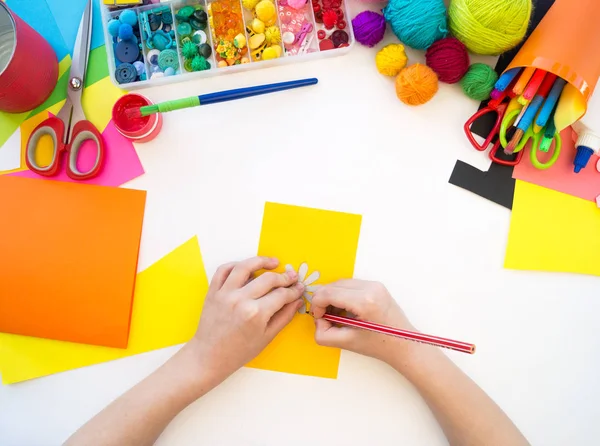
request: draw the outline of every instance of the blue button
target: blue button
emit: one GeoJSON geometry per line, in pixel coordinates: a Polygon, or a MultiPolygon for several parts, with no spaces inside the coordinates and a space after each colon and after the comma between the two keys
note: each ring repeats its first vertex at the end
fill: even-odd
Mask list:
{"type": "Polygon", "coordinates": [[[116,68],[115,75],[117,82],[121,84],[133,82],[137,79],[138,73],[134,65],[127,63],[123,63],[116,68]]]}
{"type": "Polygon", "coordinates": [[[139,46],[131,41],[122,41],[117,44],[115,49],[118,60],[119,60],[125,63],[131,63],[137,60],[139,55],[139,46]]]}

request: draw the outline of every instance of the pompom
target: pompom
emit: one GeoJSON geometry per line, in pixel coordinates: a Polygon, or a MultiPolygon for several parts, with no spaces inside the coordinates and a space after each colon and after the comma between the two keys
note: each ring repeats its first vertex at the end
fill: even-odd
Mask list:
{"type": "Polygon", "coordinates": [[[461,86],[466,95],[471,98],[478,101],[483,101],[489,99],[491,91],[493,90],[494,86],[498,79],[498,74],[488,65],[481,63],[474,63],[469,69],[465,76],[461,79],[461,86]]]}
{"type": "Polygon", "coordinates": [[[449,7],[449,23],[450,29],[454,36],[461,40],[471,52],[484,55],[499,55],[517,46],[524,38],[530,21],[532,10],[532,0],[452,0],[449,7]]]}
{"type": "Polygon", "coordinates": [[[198,46],[191,41],[186,41],[183,45],[181,50],[183,55],[185,59],[193,59],[198,53],[198,46]]]}
{"type": "Polygon", "coordinates": [[[259,2],[261,0],[242,0],[242,4],[245,9],[252,11],[256,6],[259,2]]]}
{"type": "Polygon", "coordinates": [[[193,71],[202,71],[210,69],[211,65],[210,64],[205,58],[199,55],[197,55],[192,61],[191,66],[193,71]]]}
{"type": "Polygon", "coordinates": [[[266,23],[271,23],[275,17],[276,19],[276,9],[274,4],[269,0],[261,0],[255,7],[255,13],[257,18],[266,23]]]}
{"type": "Polygon", "coordinates": [[[338,21],[338,17],[335,11],[330,9],[324,12],[322,16],[323,25],[324,25],[326,29],[332,29],[338,21]]]}
{"type": "Polygon", "coordinates": [[[397,76],[395,84],[396,88],[396,93],[399,99],[406,104],[411,105],[423,105],[434,97],[438,90],[438,78],[434,71],[425,65],[420,64],[416,64],[402,70],[397,76]]]}
{"type": "Polygon", "coordinates": [[[383,10],[384,17],[389,23],[394,33],[399,39],[402,42],[410,47],[417,49],[426,49],[436,41],[447,36],[448,32],[447,26],[446,9],[443,0],[391,0],[383,10]]]}
{"type": "Polygon", "coordinates": [[[375,60],[378,71],[382,74],[388,76],[396,76],[406,65],[408,60],[406,55],[404,46],[400,44],[389,44],[380,50],[377,54],[375,60]]]}
{"type": "Polygon", "coordinates": [[[452,37],[448,37],[438,41],[429,47],[426,53],[426,64],[435,71],[440,81],[451,84],[459,82],[469,69],[470,61],[467,50],[463,43],[457,39],[452,37]]]}
{"type": "Polygon", "coordinates": [[[363,11],[356,16],[352,21],[352,25],[356,40],[365,46],[372,47],[379,43],[384,37],[386,27],[385,18],[381,14],[371,11],[363,11]]]}
{"type": "Polygon", "coordinates": [[[120,20],[116,19],[111,19],[108,23],[107,28],[110,35],[114,37],[118,37],[119,33],[119,29],[121,25],[121,24],[120,20]]]}
{"type": "Polygon", "coordinates": [[[265,31],[265,33],[266,41],[268,45],[272,45],[277,44],[281,42],[281,35],[279,27],[275,26],[269,26],[265,31]]]}
{"type": "Polygon", "coordinates": [[[133,29],[131,25],[124,23],[122,23],[119,28],[118,35],[119,39],[122,40],[126,41],[131,39],[134,35],[133,33],[133,29]]]}
{"type": "Polygon", "coordinates": [[[298,10],[302,9],[307,2],[307,0],[288,0],[287,2],[288,6],[296,10],[298,10]]]}
{"type": "Polygon", "coordinates": [[[134,26],[138,23],[138,20],[137,15],[134,11],[130,9],[126,9],[120,14],[119,19],[122,23],[127,24],[133,27],[134,26]]]}

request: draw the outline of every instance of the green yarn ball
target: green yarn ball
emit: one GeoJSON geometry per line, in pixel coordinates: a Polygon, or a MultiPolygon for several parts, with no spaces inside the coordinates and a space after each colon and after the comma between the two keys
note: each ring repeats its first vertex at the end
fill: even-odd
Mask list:
{"type": "Polygon", "coordinates": [[[186,41],[183,45],[181,50],[183,55],[185,59],[193,59],[197,54],[198,56],[198,46],[191,41],[186,41]]]}
{"type": "Polygon", "coordinates": [[[524,39],[529,23],[533,9],[531,0],[451,0],[448,10],[449,27],[452,34],[464,43],[468,50],[476,54],[489,55],[499,55],[515,47],[524,39]]]}
{"type": "Polygon", "coordinates": [[[491,93],[498,79],[498,75],[492,67],[482,63],[475,63],[470,66],[468,71],[460,82],[462,89],[469,98],[479,101],[483,101],[489,99],[491,93]]]}
{"type": "Polygon", "coordinates": [[[197,55],[192,61],[191,66],[193,71],[202,71],[210,69],[211,67],[210,63],[203,57],[199,55],[197,55]]]}

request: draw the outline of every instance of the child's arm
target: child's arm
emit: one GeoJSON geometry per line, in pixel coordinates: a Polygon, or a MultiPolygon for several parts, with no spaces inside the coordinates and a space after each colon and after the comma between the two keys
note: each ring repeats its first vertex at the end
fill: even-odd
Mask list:
{"type": "Polygon", "coordinates": [[[279,264],[276,259],[257,257],[242,262],[225,265],[218,269],[210,285],[196,336],[159,369],[115,401],[80,429],[67,441],[65,445],[152,445],[172,419],[188,405],[211,390],[260,353],[282,328],[287,325],[302,304],[303,285],[297,283],[297,274],[293,272],[281,274],[268,272],[249,282],[254,273],[262,269],[271,270],[279,264]]]}
{"type": "Polygon", "coordinates": [[[451,445],[521,446],[529,444],[521,433],[494,401],[437,348],[388,336],[349,327],[337,327],[322,318],[328,306],[346,310],[364,320],[410,330],[416,331],[383,285],[378,283],[353,280],[345,280],[320,288],[313,297],[311,309],[316,319],[316,341],[322,345],[339,347],[382,360],[404,375],[417,389],[430,407],[446,435],[451,445]]]}

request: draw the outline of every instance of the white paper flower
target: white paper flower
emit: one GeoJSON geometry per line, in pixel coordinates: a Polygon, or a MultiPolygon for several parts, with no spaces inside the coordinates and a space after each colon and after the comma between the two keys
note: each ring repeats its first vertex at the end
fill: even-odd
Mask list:
{"type": "MultiPolygon", "coordinates": [[[[320,273],[317,271],[312,272],[311,274],[307,276],[309,269],[308,265],[305,261],[299,267],[297,271],[298,273],[298,281],[304,284],[305,288],[303,295],[304,301],[305,299],[304,305],[297,311],[301,314],[306,314],[308,306],[307,303],[311,303],[313,294],[319,287],[319,285],[313,285],[320,277],[320,273]]],[[[296,271],[294,267],[288,264],[285,268],[286,271],[296,271]]]]}

